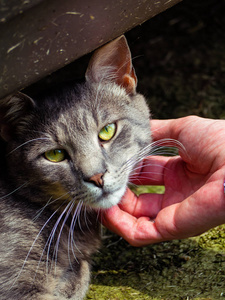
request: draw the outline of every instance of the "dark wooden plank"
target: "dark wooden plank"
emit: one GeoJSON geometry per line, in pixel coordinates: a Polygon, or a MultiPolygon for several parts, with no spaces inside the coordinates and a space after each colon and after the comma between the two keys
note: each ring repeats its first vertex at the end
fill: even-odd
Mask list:
{"type": "Polygon", "coordinates": [[[23,88],[33,83],[51,73],[59,69],[85,54],[90,52],[112,39],[122,34],[132,28],[181,1],[182,0],[119,0],[121,1],[109,0],[105,1],[99,0],[52,0],[36,2],[34,6],[27,9],[22,13],[18,13],[15,17],[11,18],[7,16],[6,20],[0,24],[0,98],[15,91],[23,88]]]}

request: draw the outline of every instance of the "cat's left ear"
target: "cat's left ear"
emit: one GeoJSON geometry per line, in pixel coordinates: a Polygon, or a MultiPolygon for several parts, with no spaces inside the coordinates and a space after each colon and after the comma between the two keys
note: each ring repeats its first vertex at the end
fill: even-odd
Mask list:
{"type": "Polygon", "coordinates": [[[120,36],[120,37],[107,44],[95,51],[89,63],[85,76],[87,81],[95,82],[97,83],[111,81],[109,82],[114,82],[121,86],[125,88],[128,94],[134,94],[136,91],[137,82],[137,78],[132,63],[131,54],[125,36],[120,36]]]}
{"type": "Polygon", "coordinates": [[[8,141],[13,138],[14,133],[15,135],[15,130],[22,119],[25,121],[31,110],[35,105],[35,102],[28,96],[22,93],[19,92],[17,93],[9,96],[1,100],[0,101],[0,135],[3,140],[8,141]]]}

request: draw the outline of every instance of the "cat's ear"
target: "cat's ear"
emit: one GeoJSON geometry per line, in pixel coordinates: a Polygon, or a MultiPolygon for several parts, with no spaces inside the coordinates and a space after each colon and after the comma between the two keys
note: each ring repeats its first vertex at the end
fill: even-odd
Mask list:
{"type": "Polygon", "coordinates": [[[3,140],[8,141],[13,138],[14,133],[15,129],[22,118],[24,119],[35,105],[35,102],[28,96],[22,93],[19,92],[17,93],[9,96],[1,100],[0,101],[0,135],[3,140]]]}
{"type": "Polygon", "coordinates": [[[128,94],[132,94],[136,92],[137,78],[132,63],[131,54],[125,36],[120,36],[120,37],[107,44],[95,51],[89,63],[86,73],[86,80],[89,81],[98,83],[108,81],[112,81],[125,88],[128,94]]]}

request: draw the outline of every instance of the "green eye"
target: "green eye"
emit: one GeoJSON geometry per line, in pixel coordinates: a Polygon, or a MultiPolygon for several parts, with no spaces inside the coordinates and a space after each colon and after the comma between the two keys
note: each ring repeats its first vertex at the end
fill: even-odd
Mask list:
{"type": "Polygon", "coordinates": [[[60,162],[64,160],[65,160],[66,156],[66,151],[62,149],[57,149],[53,150],[47,151],[44,153],[45,158],[50,161],[55,163],[60,162]]]}
{"type": "Polygon", "coordinates": [[[107,125],[101,129],[98,136],[101,141],[108,141],[115,135],[116,129],[116,124],[114,123],[107,125]]]}

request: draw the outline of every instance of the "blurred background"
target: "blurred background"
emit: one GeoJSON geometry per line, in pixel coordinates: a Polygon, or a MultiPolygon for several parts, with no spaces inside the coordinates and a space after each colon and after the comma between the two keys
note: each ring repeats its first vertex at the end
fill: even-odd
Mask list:
{"type": "Polygon", "coordinates": [[[135,28],[126,35],[129,41],[134,60],[133,61],[139,81],[138,88],[148,98],[152,113],[152,118],[174,118],[194,114],[204,117],[217,118],[225,118],[225,1],[221,0],[199,0],[195,1],[185,0],[179,4],[151,19],[141,26],[135,28]]]}

